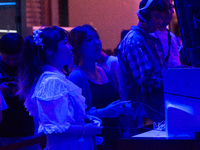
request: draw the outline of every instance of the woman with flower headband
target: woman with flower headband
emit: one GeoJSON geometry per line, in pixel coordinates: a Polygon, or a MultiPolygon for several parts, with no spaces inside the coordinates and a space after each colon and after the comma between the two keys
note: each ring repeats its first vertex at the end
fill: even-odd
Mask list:
{"type": "Polygon", "coordinates": [[[72,48],[68,42],[68,35],[66,31],[58,27],[55,26],[51,27],[47,27],[34,31],[34,36],[28,36],[25,40],[21,62],[20,73],[20,89],[19,93],[21,96],[26,98],[25,105],[28,110],[30,115],[34,116],[36,126],[39,125],[38,129],[38,133],[42,132],[47,135],[47,144],[46,148],[49,150],[61,150],[65,149],[70,150],[88,150],[93,149],[92,137],[101,133],[102,127],[98,127],[96,123],[84,123],[83,117],[85,112],[85,100],[81,93],[81,89],[68,80],[62,72],[63,66],[73,62],[72,48]]]}

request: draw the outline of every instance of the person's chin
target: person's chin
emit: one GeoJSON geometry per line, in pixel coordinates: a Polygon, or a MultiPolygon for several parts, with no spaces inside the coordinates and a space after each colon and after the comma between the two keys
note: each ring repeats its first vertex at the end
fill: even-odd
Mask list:
{"type": "Polygon", "coordinates": [[[149,30],[149,33],[153,33],[158,29],[156,28],[154,29],[149,30]]]}
{"type": "Polygon", "coordinates": [[[172,18],[168,17],[165,21],[164,24],[169,25],[171,22],[172,18]]]}
{"type": "Polygon", "coordinates": [[[96,55],[95,59],[96,58],[97,61],[101,56],[100,54],[97,55],[96,55]]]}

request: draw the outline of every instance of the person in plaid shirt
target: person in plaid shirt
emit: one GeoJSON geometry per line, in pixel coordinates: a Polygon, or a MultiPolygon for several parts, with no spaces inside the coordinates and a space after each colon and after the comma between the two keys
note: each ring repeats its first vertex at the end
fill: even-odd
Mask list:
{"type": "Polygon", "coordinates": [[[130,31],[126,35],[124,39],[121,42],[118,47],[118,56],[120,68],[120,76],[121,98],[123,100],[131,100],[134,111],[129,114],[121,118],[122,126],[125,126],[125,130],[123,132],[123,136],[126,137],[139,133],[138,127],[148,127],[153,128],[153,122],[159,122],[164,120],[164,99],[162,81],[162,69],[165,68],[162,47],[160,42],[156,38],[152,37],[149,33],[155,32],[162,23],[163,17],[167,11],[167,7],[165,3],[161,0],[142,0],[140,3],[140,8],[137,12],[139,22],[137,26],[132,26],[130,31]]]}

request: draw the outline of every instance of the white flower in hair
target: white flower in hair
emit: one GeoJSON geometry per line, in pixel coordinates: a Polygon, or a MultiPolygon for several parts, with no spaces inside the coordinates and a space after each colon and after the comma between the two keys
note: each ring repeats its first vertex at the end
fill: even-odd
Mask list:
{"type": "Polygon", "coordinates": [[[42,49],[44,44],[42,43],[42,39],[44,39],[39,36],[42,32],[42,31],[38,29],[34,31],[33,32],[33,42],[38,46],[42,46],[42,49]]]}

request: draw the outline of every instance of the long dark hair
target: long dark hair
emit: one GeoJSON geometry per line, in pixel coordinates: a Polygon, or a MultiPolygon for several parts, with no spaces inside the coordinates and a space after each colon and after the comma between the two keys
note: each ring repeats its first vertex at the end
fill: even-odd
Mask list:
{"type": "Polygon", "coordinates": [[[22,56],[20,65],[19,70],[19,89],[18,94],[22,97],[26,98],[29,93],[38,80],[40,76],[44,71],[43,66],[48,64],[47,57],[47,50],[53,52],[54,54],[57,50],[57,43],[62,40],[68,38],[68,33],[63,29],[59,27],[55,26],[50,27],[46,26],[39,30],[42,32],[38,35],[42,40],[42,45],[39,45],[34,42],[34,37],[32,36],[27,36],[24,43],[22,52],[22,56]]]}
{"type": "Polygon", "coordinates": [[[74,56],[74,65],[77,66],[78,66],[80,62],[80,57],[81,59],[80,54],[81,46],[86,38],[87,34],[87,32],[88,30],[93,31],[98,35],[99,38],[99,35],[95,29],[91,26],[87,24],[86,24],[82,26],[78,26],[71,30],[70,35],[69,44],[73,47],[73,51],[72,49],[74,56]]]}

